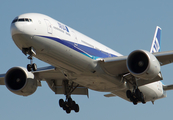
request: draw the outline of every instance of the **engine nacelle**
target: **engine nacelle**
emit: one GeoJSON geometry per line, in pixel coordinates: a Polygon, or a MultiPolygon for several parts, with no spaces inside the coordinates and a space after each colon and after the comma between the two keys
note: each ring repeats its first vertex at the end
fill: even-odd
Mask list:
{"type": "Polygon", "coordinates": [[[127,59],[127,67],[130,73],[136,77],[138,77],[145,80],[151,80],[153,79],[159,74],[160,70],[160,64],[156,57],[154,55],[147,51],[143,50],[136,50],[131,53],[130,54],[127,59]]]}
{"type": "Polygon", "coordinates": [[[37,80],[34,79],[34,74],[30,72],[28,72],[26,68],[20,67],[14,67],[10,69],[9,69],[6,74],[5,77],[5,84],[8,89],[12,92],[18,95],[27,96],[32,94],[36,91],[37,87],[37,80]]]}

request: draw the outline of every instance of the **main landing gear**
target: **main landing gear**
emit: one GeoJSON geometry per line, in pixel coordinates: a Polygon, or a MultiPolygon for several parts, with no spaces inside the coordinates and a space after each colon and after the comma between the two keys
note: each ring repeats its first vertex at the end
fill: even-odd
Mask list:
{"type": "Polygon", "coordinates": [[[129,98],[131,102],[133,102],[134,105],[137,105],[138,102],[142,102],[144,105],[146,103],[144,99],[144,95],[143,94],[138,88],[134,88],[133,92],[132,92],[129,90],[126,91],[126,95],[128,99],[129,98]]]}
{"type": "Polygon", "coordinates": [[[30,64],[27,65],[27,69],[29,72],[32,71],[36,71],[37,70],[37,66],[34,62],[33,64],[33,55],[36,55],[36,53],[33,48],[34,47],[30,47],[28,48],[22,48],[22,52],[26,55],[28,54],[29,55],[28,58],[30,60],[30,64]]]}
{"type": "Polygon", "coordinates": [[[63,83],[63,85],[65,89],[66,100],[65,101],[62,99],[59,100],[59,106],[65,110],[68,115],[71,111],[72,110],[76,111],[74,112],[79,112],[79,106],[80,105],[76,104],[76,102],[72,100],[71,96],[72,92],[80,85],[76,85],[74,88],[73,84],[74,86],[74,82],[72,82],[69,86],[69,81],[68,80],[64,80],[63,83]]]}
{"type": "Polygon", "coordinates": [[[67,111],[65,112],[69,114],[71,111],[72,110],[76,111],[74,112],[79,112],[79,105],[75,103],[77,102],[73,101],[71,97],[70,97],[64,101],[65,100],[61,99],[59,101],[59,106],[63,108],[63,110],[67,111]]]}

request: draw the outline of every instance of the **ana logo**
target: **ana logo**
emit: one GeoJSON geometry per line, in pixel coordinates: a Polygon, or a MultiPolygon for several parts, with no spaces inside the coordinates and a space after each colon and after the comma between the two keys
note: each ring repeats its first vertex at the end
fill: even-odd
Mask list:
{"type": "Polygon", "coordinates": [[[60,29],[65,30],[63,31],[69,32],[69,31],[68,27],[60,23],[58,23],[60,29]]]}

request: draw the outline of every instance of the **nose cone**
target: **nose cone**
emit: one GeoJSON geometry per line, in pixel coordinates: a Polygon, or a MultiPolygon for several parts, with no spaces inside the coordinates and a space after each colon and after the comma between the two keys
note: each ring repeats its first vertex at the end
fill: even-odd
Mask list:
{"type": "Polygon", "coordinates": [[[11,26],[11,35],[14,42],[18,47],[18,48],[22,49],[24,47],[28,47],[29,43],[30,39],[31,41],[32,32],[29,31],[33,31],[33,23],[31,18],[30,17],[29,19],[27,14],[22,14],[24,15],[21,15],[17,17],[12,21],[11,26]]]}
{"type": "Polygon", "coordinates": [[[23,24],[19,23],[18,18],[17,16],[12,22],[11,25],[11,34],[12,36],[16,34],[19,34],[23,32],[23,24]]]}
{"type": "Polygon", "coordinates": [[[22,14],[24,15],[21,15],[17,17],[12,21],[11,26],[11,34],[12,36],[16,34],[20,34],[24,32],[26,28],[27,31],[28,27],[32,27],[33,23],[32,25],[33,22],[31,18],[28,18],[27,14],[22,14]]]}

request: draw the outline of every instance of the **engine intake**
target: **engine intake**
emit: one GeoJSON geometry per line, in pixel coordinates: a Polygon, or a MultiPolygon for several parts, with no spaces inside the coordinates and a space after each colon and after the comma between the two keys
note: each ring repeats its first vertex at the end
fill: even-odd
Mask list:
{"type": "Polygon", "coordinates": [[[147,51],[143,50],[136,50],[131,53],[130,54],[127,59],[127,67],[130,73],[137,77],[147,80],[149,80],[153,79],[159,74],[160,70],[160,64],[156,57],[152,54],[147,51]]]}
{"type": "Polygon", "coordinates": [[[9,69],[6,74],[5,77],[5,84],[8,89],[12,92],[19,95],[27,96],[32,94],[36,91],[37,87],[37,80],[34,79],[34,77],[33,73],[27,71],[26,68],[20,67],[14,67],[10,69],[9,69]]]}

